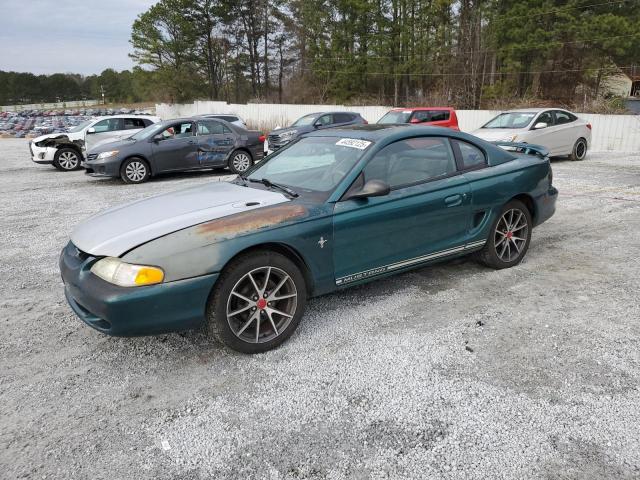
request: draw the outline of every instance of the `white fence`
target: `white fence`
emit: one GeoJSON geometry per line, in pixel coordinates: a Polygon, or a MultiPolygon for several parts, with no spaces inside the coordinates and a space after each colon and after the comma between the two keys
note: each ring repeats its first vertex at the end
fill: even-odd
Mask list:
{"type": "Polygon", "coordinates": [[[0,106],[0,111],[13,112],[17,112],[27,110],[55,110],[73,108],[94,106],[100,104],[101,100],[81,100],[77,101],[72,101],[53,103],[44,103],[34,104],[18,105],[0,106]]]}
{"type": "MultiPolygon", "coordinates": [[[[314,112],[334,110],[353,111],[358,112],[370,123],[375,122],[391,108],[386,106],[305,105],[277,104],[227,104],[226,102],[198,101],[191,104],[156,104],[156,114],[163,119],[167,119],[209,113],[230,113],[238,115],[253,126],[263,126],[287,125],[303,115],[314,112]]],[[[592,151],[640,152],[640,116],[632,115],[616,115],[578,114],[593,125],[592,151]]],[[[498,112],[486,110],[457,110],[461,130],[467,132],[472,131],[488,121],[498,112]]]]}

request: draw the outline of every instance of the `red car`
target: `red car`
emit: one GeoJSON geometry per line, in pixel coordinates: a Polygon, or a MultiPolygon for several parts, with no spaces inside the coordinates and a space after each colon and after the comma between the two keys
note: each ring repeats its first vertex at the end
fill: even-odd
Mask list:
{"type": "Polygon", "coordinates": [[[398,108],[391,110],[384,115],[377,123],[382,124],[399,124],[406,123],[427,125],[451,128],[454,130],[459,131],[457,115],[453,108],[445,107],[418,107],[416,108],[398,108]]]}

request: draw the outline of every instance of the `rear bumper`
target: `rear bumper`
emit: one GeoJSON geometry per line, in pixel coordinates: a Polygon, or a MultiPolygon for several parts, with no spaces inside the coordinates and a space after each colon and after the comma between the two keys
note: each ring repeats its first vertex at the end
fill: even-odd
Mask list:
{"type": "Polygon", "coordinates": [[[60,257],[60,269],[65,286],[65,295],[69,304],[78,317],[89,326],[103,333],[114,336],[140,336],[188,330],[201,327],[205,323],[207,299],[219,274],[212,274],[194,278],[144,287],[125,288],[110,284],[90,272],[91,265],[98,259],[78,251],[71,241],[63,250],[60,257]]]}
{"type": "Polygon", "coordinates": [[[559,192],[554,186],[550,186],[546,194],[538,199],[536,207],[536,213],[534,221],[534,226],[540,225],[554,215],[556,208],[556,203],[559,192]]]}

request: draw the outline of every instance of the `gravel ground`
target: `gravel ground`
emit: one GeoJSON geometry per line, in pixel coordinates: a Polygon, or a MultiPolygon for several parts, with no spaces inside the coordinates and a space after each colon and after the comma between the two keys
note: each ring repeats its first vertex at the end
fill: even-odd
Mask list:
{"type": "Polygon", "coordinates": [[[298,332],[279,350],[251,357],[230,352],[196,334],[129,339],[108,338],[81,324],[65,303],[56,257],[76,223],[89,215],[117,203],[223,178],[220,173],[181,174],[134,187],[86,177],[82,172],[65,173],[30,163],[25,140],[0,140],[0,191],[2,246],[0,253],[0,478],[110,479],[299,478],[560,478],[565,479],[640,478],[640,297],[640,155],[592,154],[583,162],[553,161],[555,183],[561,192],[556,216],[534,231],[530,251],[520,267],[495,272],[464,258],[310,301],[298,332]]]}

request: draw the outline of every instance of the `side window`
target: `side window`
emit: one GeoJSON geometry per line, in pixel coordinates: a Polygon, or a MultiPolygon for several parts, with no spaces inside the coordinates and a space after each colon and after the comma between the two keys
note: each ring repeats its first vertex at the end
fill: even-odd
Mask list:
{"type": "Polygon", "coordinates": [[[322,126],[326,126],[331,124],[334,123],[333,120],[333,116],[332,114],[328,114],[320,117],[319,118],[315,123],[316,123],[322,126]]]}
{"type": "Polygon", "coordinates": [[[577,118],[573,117],[571,114],[561,111],[557,110],[553,113],[555,113],[555,121],[556,125],[560,125],[572,122],[577,118]]]}
{"type": "Polygon", "coordinates": [[[551,126],[554,125],[553,114],[549,111],[545,111],[535,120],[534,125],[543,122],[547,124],[547,126],[551,126]]]}
{"type": "Polygon", "coordinates": [[[363,171],[365,182],[374,179],[381,180],[389,184],[393,190],[405,186],[444,177],[456,172],[456,163],[449,142],[446,138],[434,137],[419,137],[396,142],[382,149],[366,166],[363,171]]]}
{"type": "Polygon", "coordinates": [[[145,127],[145,123],[144,123],[143,119],[137,118],[125,118],[124,121],[124,128],[125,130],[130,129],[141,129],[145,127]]]}
{"type": "Polygon", "coordinates": [[[192,123],[187,122],[185,123],[175,124],[165,129],[161,134],[164,140],[176,138],[182,138],[191,136],[195,133],[193,133],[192,123]]]}
{"type": "Polygon", "coordinates": [[[449,120],[450,115],[449,111],[434,110],[429,112],[430,116],[430,120],[428,121],[444,121],[449,120]]]}
{"type": "Polygon", "coordinates": [[[212,120],[198,122],[198,134],[201,135],[222,134],[224,131],[224,127],[222,123],[212,120]]]}
{"type": "Polygon", "coordinates": [[[487,164],[485,155],[480,149],[466,142],[457,140],[452,140],[453,148],[459,155],[462,160],[463,168],[464,170],[484,167],[487,164]]]}
{"type": "Polygon", "coordinates": [[[333,124],[334,123],[340,124],[341,123],[347,123],[352,121],[353,120],[353,116],[349,114],[343,113],[333,114],[334,120],[333,124]]]}
{"type": "Polygon", "coordinates": [[[410,120],[416,120],[420,122],[424,122],[429,121],[429,112],[427,111],[415,111],[412,116],[410,120]]]}
{"type": "Polygon", "coordinates": [[[101,133],[119,130],[123,129],[122,119],[118,118],[109,118],[100,121],[93,126],[95,133],[101,133]]]}

